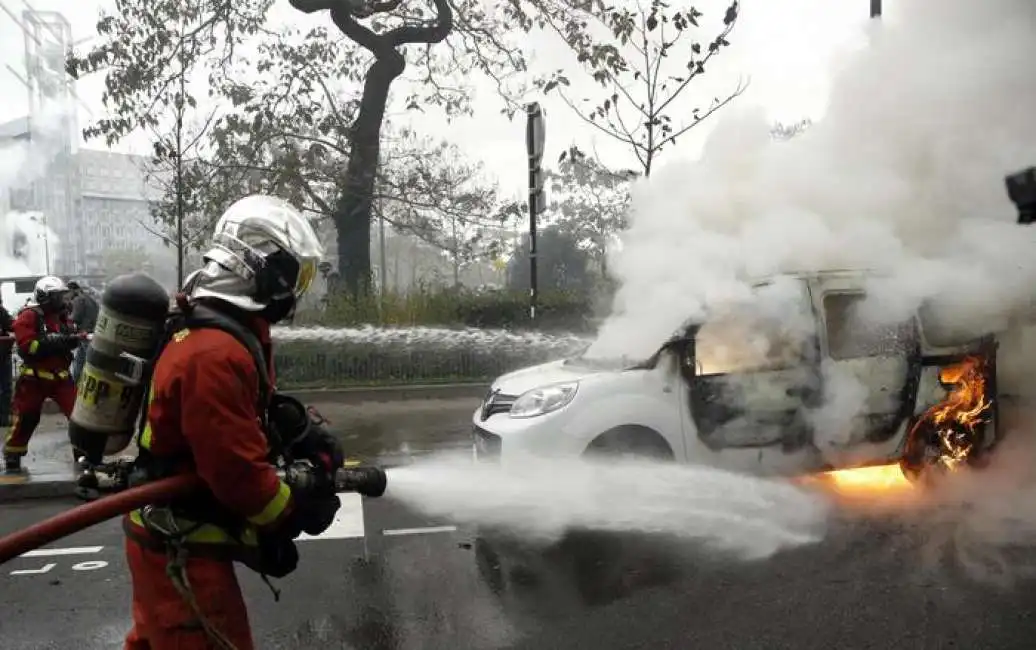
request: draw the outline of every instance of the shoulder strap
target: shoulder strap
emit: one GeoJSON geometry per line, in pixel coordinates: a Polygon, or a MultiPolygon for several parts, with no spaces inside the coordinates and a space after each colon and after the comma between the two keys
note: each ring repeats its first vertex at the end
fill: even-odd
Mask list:
{"type": "Polygon", "coordinates": [[[261,344],[257,336],[237,320],[205,305],[196,305],[184,319],[184,326],[190,329],[208,328],[221,330],[231,335],[248,350],[256,366],[259,382],[260,400],[259,398],[260,411],[264,413],[271,389],[267,361],[261,344]]]}
{"type": "MultiPolygon", "coordinates": [[[[266,358],[261,344],[257,336],[237,320],[208,306],[198,304],[193,306],[188,315],[176,309],[167,319],[165,331],[161,342],[147,367],[148,375],[145,383],[150,383],[155,364],[175,334],[182,329],[201,329],[208,328],[221,330],[231,335],[248,350],[256,366],[259,384],[259,398],[257,409],[264,430],[269,437],[269,428],[267,424],[267,404],[272,390],[266,358]]],[[[137,430],[138,446],[139,438],[147,424],[149,401],[146,397],[142,404],[137,430]]],[[[277,441],[271,440],[271,447],[277,441]]]]}

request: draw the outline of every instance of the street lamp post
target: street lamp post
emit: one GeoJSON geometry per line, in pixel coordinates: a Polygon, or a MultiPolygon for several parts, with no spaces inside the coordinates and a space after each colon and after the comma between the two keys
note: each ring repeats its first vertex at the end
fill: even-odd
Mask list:
{"type": "Polygon", "coordinates": [[[870,18],[880,18],[882,14],[882,0],[870,0],[870,18]]]}

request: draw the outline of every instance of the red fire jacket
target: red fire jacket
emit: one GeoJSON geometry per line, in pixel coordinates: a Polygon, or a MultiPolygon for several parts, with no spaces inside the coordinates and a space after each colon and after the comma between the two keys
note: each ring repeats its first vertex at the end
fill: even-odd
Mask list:
{"type": "MultiPolygon", "coordinates": [[[[181,471],[194,472],[202,478],[217,501],[253,529],[277,528],[294,509],[290,489],[279,477],[268,459],[269,446],[259,419],[260,383],[255,362],[245,346],[228,333],[217,329],[184,329],[174,335],[157,362],[150,389],[148,422],[140,437],[140,446],[158,459],[188,458],[181,471]]],[[[235,540],[216,526],[205,525],[186,540],[206,544],[249,543],[250,539],[235,540]]],[[[266,358],[271,360],[269,328],[263,323],[252,327],[262,343],[266,358]]],[[[140,525],[140,513],[130,515],[130,524],[140,525]]],[[[268,369],[272,387],[272,367],[268,369]]]]}
{"type": "Polygon", "coordinates": [[[74,325],[65,313],[45,313],[38,307],[28,307],[20,311],[15,319],[12,328],[18,350],[26,368],[53,373],[68,369],[75,353],[66,349],[50,352],[41,352],[42,338],[48,333],[73,333],[74,325]]]}

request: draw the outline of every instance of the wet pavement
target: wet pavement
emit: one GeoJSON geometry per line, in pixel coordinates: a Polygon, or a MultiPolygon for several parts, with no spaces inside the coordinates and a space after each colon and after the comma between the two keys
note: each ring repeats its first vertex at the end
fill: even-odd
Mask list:
{"type": "MultiPolygon", "coordinates": [[[[276,583],[282,593],[279,604],[256,576],[241,572],[259,648],[331,648],[376,650],[604,648],[856,649],[1031,648],[1036,637],[1035,597],[1031,582],[1002,592],[967,580],[954,568],[923,563],[925,539],[876,522],[843,524],[821,545],[789,552],[752,564],[733,564],[695,550],[686,544],[639,535],[575,534],[551,548],[511,548],[498,540],[482,541],[474,531],[426,520],[388,499],[361,502],[358,498],[345,502],[341,519],[324,537],[299,542],[302,561],[296,573],[276,583]]],[[[4,650],[117,648],[128,625],[129,589],[117,522],[110,522],[64,540],[58,547],[15,560],[0,568],[0,637],[4,650]]],[[[4,507],[0,534],[65,509],[70,504],[38,501],[4,507]]]]}

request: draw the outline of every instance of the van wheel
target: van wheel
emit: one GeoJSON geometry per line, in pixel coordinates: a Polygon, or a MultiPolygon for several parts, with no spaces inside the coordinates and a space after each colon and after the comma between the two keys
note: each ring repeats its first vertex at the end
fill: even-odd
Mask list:
{"type": "MultiPolygon", "coordinates": [[[[931,485],[953,470],[941,461],[942,450],[935,431],[929,427],[922,426],[909,438],[900,462],[900,467],[906,477],[916,483],[931,485]]],[[[962,461],[967,466],[979,469],[985,467],[989,461],[989,453],[993,447],[977,447],[962,461]]]]}
{"type": "Polygon", "coordinates": [[[617,457],[634,459],[666,461],[674,461],[674,454],[666,440],[659,434],[653,430],[646,427],[634,426],[624,426],[609,431],[597,437],[587,448],[584,455],[590,458],[613,458],[617,457]]]}

